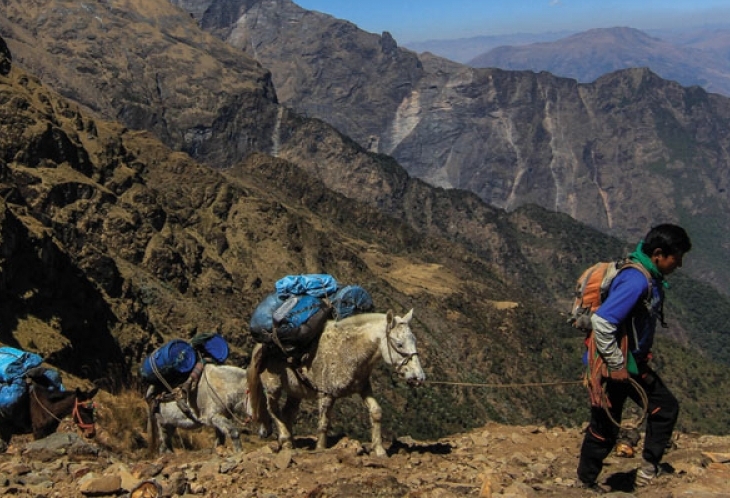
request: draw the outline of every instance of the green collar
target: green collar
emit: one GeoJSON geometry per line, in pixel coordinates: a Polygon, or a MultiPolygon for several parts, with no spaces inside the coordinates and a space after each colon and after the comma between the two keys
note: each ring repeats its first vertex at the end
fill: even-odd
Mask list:
{"type": "Polygon", "coordinates": [[[664,276],[652,261],[649,256],[642,251],[643,241],[638,243],[638,244],[634,252],[629,255],[629,259],[640,264],[649,271],[649,273],[663,285],[663,287],[668,288],[669,284],[664,280],[664,276]]]}

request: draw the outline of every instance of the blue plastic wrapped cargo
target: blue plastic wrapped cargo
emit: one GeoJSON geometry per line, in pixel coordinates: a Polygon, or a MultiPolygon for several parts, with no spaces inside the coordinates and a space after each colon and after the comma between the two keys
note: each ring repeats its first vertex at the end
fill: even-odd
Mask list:
{"type": "Polygon", "coordinates": [[[145,381],[155,383],[162,383],[160,376],[167,382],[172,385],[184,381],[190,373],[196,364],[197,358],[195,350],[192,345],[185,341],[180,339],[173,339],[157,349],[144,360],[140,368],[140,374],[145,381]]]}

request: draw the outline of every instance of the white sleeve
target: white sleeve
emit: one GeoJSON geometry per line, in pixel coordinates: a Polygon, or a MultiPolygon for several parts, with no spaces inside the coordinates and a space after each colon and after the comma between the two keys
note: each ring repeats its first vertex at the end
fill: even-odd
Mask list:
{"type": "Polygon", "coordinates": [[[595,341],[597,351],[605,361],[611,371],[619,370],[624,367],[624,357],[618,343],[616,335],[617,327],[613,324],[594,313],[591,318],[595,341]]]}

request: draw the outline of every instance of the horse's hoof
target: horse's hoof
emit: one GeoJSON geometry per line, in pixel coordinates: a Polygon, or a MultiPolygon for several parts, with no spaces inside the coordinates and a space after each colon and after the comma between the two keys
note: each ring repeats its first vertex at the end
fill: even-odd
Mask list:
{"type": "Polygon", "coordinates": [[[378,457],[386,457],[387,455],[387,454],[386,450],[382,447],[378,447],[373,451],[375,451],[375,455],[378,457]]]}

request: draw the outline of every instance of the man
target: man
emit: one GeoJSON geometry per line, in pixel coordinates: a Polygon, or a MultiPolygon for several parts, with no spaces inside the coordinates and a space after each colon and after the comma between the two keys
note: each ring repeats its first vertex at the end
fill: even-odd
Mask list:
{"type": "MultiPolygon", "coordinates": [[[[678,401],[648,364],[658,319],[663,327],[664,278],[682,265],[683,257],[691,248],[691,241],[683,228],[670,224],[661,224],[651,229],[629,258],[647,270],[650,280],[640,269],[629,267],[621,270],[611,284],[607,297],[591,318],[597,352],[608,366],[608,380],[605,385],[606,394],[611,406],[610,411],[614,420],[620,423],[622,408],[628,396],[639,403],[638,393],[627,380],[632,377],[645,391],[648,398],[648,413],[642,464],[636,474],[636,486],[646,486],[657,476],[661,460],[672,435],[679,411],[678,401]],[[620,342],[623,335],[628,335],[629,350],[636,361],[638,374],[630,374],[627,368],[628,358],[622,353],[620,342]]],[[[580,485],[599,493],[607,492],[597,482],[604,460],[610,453],[616,442],[619,428],[610,418],[603,407],[592,407],[590,421],[582,444],[577,472],[580,485]]]]}

